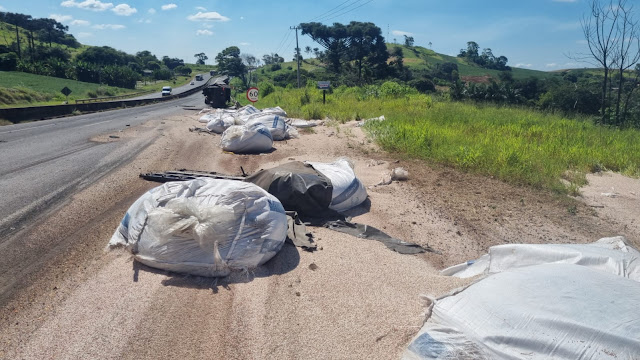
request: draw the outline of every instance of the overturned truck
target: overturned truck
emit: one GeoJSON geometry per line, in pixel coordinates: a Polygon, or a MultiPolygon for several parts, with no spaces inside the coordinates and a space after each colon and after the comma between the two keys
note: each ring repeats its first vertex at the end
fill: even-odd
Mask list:
{"type": "Polygon", "coordinates": [[[205,103],[208,104],[214,108],[223,108],[227,107],[227,103],[231,100],[231,88],[229,84],[229,76],[222,76],[224,77],[219,77],[209,83],[209,85],[204,88],[202,93],[205,97],[205,103]]]}

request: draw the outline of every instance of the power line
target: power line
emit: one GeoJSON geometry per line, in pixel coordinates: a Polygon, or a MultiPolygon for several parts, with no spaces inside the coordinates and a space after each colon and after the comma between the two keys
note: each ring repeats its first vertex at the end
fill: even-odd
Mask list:
{"type": "Polygon", "coordinates": [[[275,53],[277,54],[281,50],[283,45],[285,44],[291,33],[289,30],[290,29],[287,29],[277,48],[276,49],[275,53]]]}
{"type": "MultiPolygon", "coordinates": [[[[342,3],[326,12],[308,21],[308,22],[312,22],[316,20],[317,19],[324,17],[335,10],[341,7],[345,4],[355,0],[347,0],[342,3]]],[[[356,0],[359,1],[361,0],[356,0]]]]}
{"type": "MultiPolygon", "coordinates": [[[[370,0],[354,8],[352,8],[344,12],[326,19],[320,20],[322,21],[326,21],[332,19],[334,19],[351,12],[356,10],[374,1],[375,0],[370,0]]],[[[353,4],[351,5],[356,5],[354,4],[353,4]]]]}

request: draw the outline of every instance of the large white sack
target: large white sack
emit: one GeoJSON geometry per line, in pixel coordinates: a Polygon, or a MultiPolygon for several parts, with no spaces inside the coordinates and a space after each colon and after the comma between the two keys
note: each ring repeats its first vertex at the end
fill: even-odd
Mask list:
{"type": "Polygon", "coordinates": [[[261,114],[258,116],[253,116],[245,123],[248,125],[255,123],[260,123],[264,125],[270,132],[274,140],[278,141],[286,139],[286,127],[285,118],[279,115],[271,114],[261,114]]]}
{"type": "Polygon", "coordinates": [[[436,300],[430,317],[404,353],[403,359],[453,359],[462,358],[487,359],[598,359],[611,357],[629,359],[640,354],[640,313],[636,310],[640,299],[640,252],[626,244],[623,236],[602,239],[590,244],[521,244],[493,246],[489,253],[477,261],[458,265],[441,271],[445,275],[468,277],[485,274],[482,279],[459,293],[436,300]]]}
{"type": "Polygon", "coordinates": [[[209,131],[220,134],[224,132],[228,128],[234,124],[234,117],[229,114],[221,114],[213,118],[207,123],[206,127],[209,131]]]}
{"type": "Polygon", "coordinates": [[[255,107],[252,105],[247,105],[237,110],[235,114],[237,115],[235,116],[243,116],[255,114],[260,113],[260,110],[255,107]]]}
{"type": "Polygon", "coordinates": [[[591,244],[507,244],[490,247],[488,253],[476,260],[453,266],[441,271],[443,275],[466,278],[484,274],[492,274],[515,268],[547,263],[564,263],[580,265],[628,278],[640,282],[640,252],[626,244],[624,237],[603,238],[591,244]]]}
{"type": "Polygon", "coordinates": [[[256,185],[237,181],[205,178],[181,182],[168,182],[145,193],[130,207],[109,243],[110,248],[124,246],[142,263],[152,267],[201,276],[226,276],[233,270],[243,270],[256,267],[271,259],[281,248],[285,240],[287,229],[287,221],[283,207],[277,199],[256,185]]]}
{"type": "Polygon", "coordinates": [[[287,117],[287,114],[281,107],[277,106],[278,107],[268,108],[262,109],[261,112],[265,114],[270,113],[268,114],[273,114],[278,115],[283,117],[287,117]]]}
{"type": "Polygon", "coordinates": [[[457,294],[436,301],[431,317],[412,341],[403,355],[403,359],[561,359],[571,360],[622,359],[636,359],[640,353],[640,312],[637,307],[640,302],[640,284],[632,280],[584,266],[569,264],[543,264],[512,269],[486,277],[457,294]]]}
{"type": "Polygon", "coordinates": [[[260,123],[255,123],[248,125],[235,125],[227,128],[222,135],[220,146],[221,146],[223,150],[235,153],[257,153],[269,151],[273,145],[273,139],[271,133],[265,126],[260,123]]]}
{"type": "Polygon", "coordinates": [[[214,119],[214,117],[213,113],[206,113],[206,114],[200,117],[198,121],[201,123],[207,123],[213,119],[214,119]]]}
{"type": "Polygon", "coordinates": [[[357,178],[350,162],[346,158],[341,158],[332,163],[306,162],[310,165],[324,175],[331,181],[333,189],[332,194],[332,200],[330,205],[330,209],[340,212],[350,209],[360,204],[365,201],[367,197],[367,193],[365,188],[361,181],[357,178]]]}

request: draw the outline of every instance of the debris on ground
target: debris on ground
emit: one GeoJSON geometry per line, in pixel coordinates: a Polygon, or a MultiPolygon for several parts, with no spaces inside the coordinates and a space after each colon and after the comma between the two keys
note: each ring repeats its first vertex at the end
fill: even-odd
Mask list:
{"type": "Polygon", "coordinates": [[[404,181],[408,180],[409,176],[409,175],[408,171],[401,167],[397,167],[392,170],[390,176],[392,181],[404,181]]]}
{"type": "Polygon", "coordinates": [[[465,278],[481,275],[480,280],[463,290],[437,299],[429,299],[428,318],[421,330],[414,338],[403,355],[403,359],[445,359],[467,357],[477,359],[511,358],[544,359],[559,357],[565,359],[601,359],[605,355],[618,358],[635,358],[640,348],[640,318],[636,307],[640,299],[640,252],[628,245],[623,237],[602,238],[593,244],[510,244],[491,247],[488,254],[478,259],[443,270],[441,274],[465,278]]]}
{"type": "Polygon", "coordinates": [[[357,122],[356,126],[360,127],[364,126],[367,122],[376,121],[385,121],[386,119],[384,115],[381,116],[376,118],[371,118],[367,119],[357,122]]]}
{"type": "Polygon", "coordinates": [[[426,247],[394,238],[376,228],[363,224],[354,223],[341,213],[364,203],[368,196],[363,184],[356,176],[349,158],[341,158],[332,163],[292,161],[273,168],[259,171],[247,177],[231,176],[223,175],[215,172],[175,171],[141,174],[144,179],[161,182],[192,179],[200,176],[218,179],[228,179],[248,182],[257,185],[278,199],[287,212],[288,220],[288,239],[295,245],[310,251],[316,249],[316,245],[311,234],[306,231],[305,224],[320,226],[361,238],[380,241],[390,249],[402,254],[416,254],[426,252],[438,252],[427,246],[426,247]]]}
{"type": "Polygon", "coordinates": [[[198,121],[202,123],[207,123],[206,128],[213,133],[222,134],[225,130],[234,125],[245,125],[252,123],[259,122],[266,126],[272,134],[273,140],[278,141],[300,137],[296,128],[304,128],[316,126],[322,123],[317,121],[310,121],[299,119],[288,119],[285,111],[281,107],[268,108],[260,110],[252,105],[248,105],[237,109],[210,109],[201,116],[198,121]]]}
{"type": "Polygon", "coordinates": [[[245,270],[255,268],[272,258],[281,248],[287,235],[287,217],[281,203],[274,197],[256,185],[239,181],[199,178],[194,180],[178,182],[168,182],[149,191],[142,196],[130,207],[109,243],[108,248],[123,247],[130,251],[139,262],[152,267],[177,272],[201,276],[216,277],[227,276],[233,270],[245,270]]]}

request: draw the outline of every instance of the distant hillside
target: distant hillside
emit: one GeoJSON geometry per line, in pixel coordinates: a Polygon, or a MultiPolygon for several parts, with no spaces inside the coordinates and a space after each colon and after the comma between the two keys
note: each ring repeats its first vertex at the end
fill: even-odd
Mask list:
{"type": "MultiPolygon", "coordinates": [[[[428,69],[438,64],[442,64],[448,62],[457,64],[460,77],[479,77],[488,76],[497,79],[500,72],[501,71],[483,68],[475,64],[469,63],[465,59],[437,53],[435,51],[419,46],[408,47],[403,45],[387,43],[387,48],[390,53],[397,47],[402,48],[404,56],[404,64],[411,69],[428,69]]],[[[535,77],[541,79],[551,78],[557,76],[557,73],[548,72],[518,68],[512,67],[511,73],[514,79],[522,79],[530,77],[535,77]]]]}
{"type": "MultiPolygon", "coordinates": [[[[4,22],[0,21],[0,46],[4,46],[8,47],[16,41],[15,26],[4,22]]],[[[66,50],[70,52],[73,58],[91,46],[81,45],[76,48],[65,45],[52,42],[51,47],[58,47],[66,50]]],[[[18,26],[20,40],[22,51],[28,51],[28,43],[27,30],[18,26]]],[[[42,42],[36,38],[33,43],[37,46],[41,45],[49,47],[49,43],[42,42]]]]}

